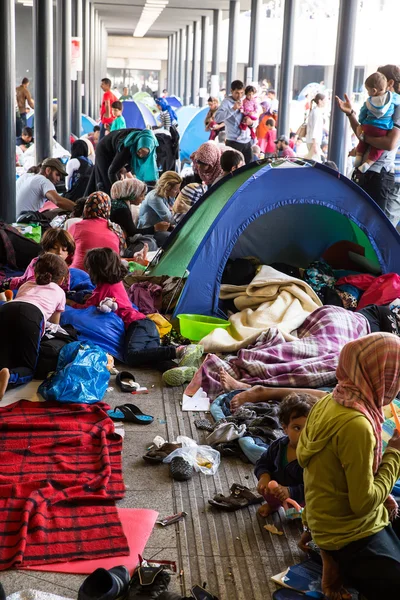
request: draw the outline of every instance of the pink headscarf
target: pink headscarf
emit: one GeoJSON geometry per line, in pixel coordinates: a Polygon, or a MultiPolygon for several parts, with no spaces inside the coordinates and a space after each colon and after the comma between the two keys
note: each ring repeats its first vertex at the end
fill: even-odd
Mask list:
{"type": "Polygon", "coordinates": [[[207,185],[212,185],[217,178],[224,174],[220,164],[220,160],[223,150],[213,142],[205,142],[191,155],[194,165],[194,169],[207,185]]]}
{"type": "Polygon", "coordinates": [[[376,440],[374,455],[374,473],[378,470],[382,456],[382,423],[384,422],[383,407],[389,404],[396,396],[400,390],[400,340],[396,335],[389,333],[374,333],[346,344],[341,352],[336,373],[338,384],[333,392],[333,397],[339,404],[361,412],[369,421],[373,429],[376,440]]]}

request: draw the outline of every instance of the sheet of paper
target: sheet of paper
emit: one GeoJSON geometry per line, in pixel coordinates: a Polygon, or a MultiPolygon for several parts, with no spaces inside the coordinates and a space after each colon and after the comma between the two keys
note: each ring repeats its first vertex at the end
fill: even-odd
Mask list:
{"type": "Polygon", "coordinates": [[[192,398],[183,393],[182,407],[182,411],[195,411],[208,412],[210,409],[210,400],[207,395],[201,387],[192,398]]]}

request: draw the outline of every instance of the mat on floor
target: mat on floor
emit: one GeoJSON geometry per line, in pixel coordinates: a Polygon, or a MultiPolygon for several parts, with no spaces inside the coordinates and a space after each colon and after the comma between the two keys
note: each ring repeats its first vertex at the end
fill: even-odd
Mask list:
{"type": "Polygon", "coordinates": [[[131,574],[138,563],[138,554],[142,555],[153,528],[158,514],[155,510],[118,508],[118,514],[122,524],[123,530],[128,542],[130,552],[128,556],[111,557],[92,560],[83,560],[71,562],[56,563],[25,568],[32,570],[79,574],[90,574],[96,569],[100,567],[107,569],[123,564],[127,567],[131,574]]]}
{"type": "Polygon", "coordinates": [[[0,410],[0,530],[3,534],[0,549],[0,570],[16,567],[30,566],[70,560],[129,555],[129,550],[115,504],[125,493],[121,462],[122,438],[114,433],[114,424],[106,413],[109,405],[98,403],[93,405],[71,404],[66,405],[54,402],[30,402],[24,400],[0,410]]]}

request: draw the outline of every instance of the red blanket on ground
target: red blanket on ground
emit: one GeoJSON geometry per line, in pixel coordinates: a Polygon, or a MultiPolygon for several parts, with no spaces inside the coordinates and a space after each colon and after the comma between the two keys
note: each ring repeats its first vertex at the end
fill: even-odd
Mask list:
{"type": "Polygon", "coordinates": [[[52,402],[36,403],[22,401],[0,410],[0,569],[72,560],[126,555],[130,552],[115,506],[115,501],[123,497],[125,491],[121,466],[122,438],[114,433],[114,425],[105,412],[106,405],[102,403],[93,405],[71,404],[65,405],[52,402]]]}

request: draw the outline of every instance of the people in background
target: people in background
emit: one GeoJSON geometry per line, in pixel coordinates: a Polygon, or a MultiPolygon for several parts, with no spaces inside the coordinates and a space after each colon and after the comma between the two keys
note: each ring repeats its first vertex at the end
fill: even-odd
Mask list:
{"type": "Polygon", "coordinates": [[[115,95],[111,90],[111,80],[107,78],[103,78],[101,81],[101,88],[104,92],[103,94],[100,111],[101,128],[100,133],[99,139],[101,139],[105,136],[107,128],[106,125],[111,126],[114,119],[111,109],[111,104],[119,99],[115,95]]]}
{"type": "Polygon", "coordinates": [[[266,132],[264,140],[265,140],[264,145],[264,154],[265,158],[273,158],[276,154],[276,146],[275,144],[277,136],[277,131],[275,125],[275,120],[272,118],[267,119],[265,124],[266,132]]]}
{"type": "Polygon", "coordinates": [[[21,85],[16,88],[16,93],[17,101],[20,117],[21,123],[24,128],[27,124],[27,114],[29,110],[34,108],[34,101],[31,96],[29,89],[29,79],[25,77],[22,80],[21,85]]]}
{"type": "Polygon", "coordinates": [[[83,197],[76,200],[75,205],[68,218],[64,222],[63,226],[66,231],[69,231],[72,226],[76,223],[82,221],[82,217],[85,203],[86,203],[87,197],[83,197]]]}
{"type": "Polygon", "coordinates": [[[275,142],[276,146],[276,149],[278,157],[288,158],[292,158],[296,156],[294,151],[293,150],[290,146],[290,141],[288,137],[284,135],[281,135],[275,142]]]}
{"type": "Polygon", "coordinates": [[[167,171],[160,176],[155,189],[149,192],[140,207],[138,227],[141,229],[153,226],[160,222],[169,223],[170,226],[174,224],[174,217],[171,209],[180,190],[180,185],[182,182],[180,175],[173,171],[167,171]]]}
{"type": "Polygon", "coordinates": [[[16,141],[16,145],[24,152],[34,143],[33,136],[33,129],[27,126],[26,126],[22,129],[21,136],[17,137],[16,141]]]}
{"type": "Polygon", "coordinates": [[[110,126],[109,131],[114,131],[126,128],[126,123],[124,118],[122,114],[122,110],[123,106],[121,101],[114,101],[111,106],[111,111],[114,119],[110,126]]]}
{"type": "Polygon", "coordinates": [[[214,140],[218,135],[220,131],[224,130],[225,126],[224,123],[217,123],[215,120],[215,114],[218,108],[219,104],[218,98],[209,96],[208,101],[209,110],[204,121],[205,125],[205,131],[210,132],[209,140],[214,140]]]}
{"type": "Polygon", "coordinates": [[[256,161],[261,160],[264,158],[264,154],[261,151],[261,149],[259,145],[255,144],[252,146],[252,150],[253,162],[256,161]]]}
{"type": "Polygon", "coordinates": [[[243,117],[242,112],[242,100],[244,93],[244,86],[243,82],[239,80],[234,80],[231,85],[231,94],[222,101],[220,106],[215,114],[215,119],[217,123],[224,123],[226,132],[226,145],[241,151],[245,158],[246,164],[250,163],[252,159],[251,142],[251,137],[249,127],[245,130],[240,129],[240,125],[243,117]]]}
{"type": "Polygon", "coordinates": [[[289,137],[289,145],[296,154],[296,148],[298,137],[297,133],[295,132],[290,132],[289,137]]]}
{"type": "Polygon", "coordinates": [[[128,100],[133,100],[133,96],[129,93],[129,91],[128,87],[124,87],[123,90],[123,92],[119,99],[121,103],[122,102],[128,100]]]}
{"type": "Polygon", "coordinates": [[[84,269],[84,264],[86,253],[89,249],[100,247],[107,247],[112,249],[119,254],[124,252],[126,247],[125,237],[120,226],[115,224],[110,221],[111,206],[111,200],[109,196],[103,192],[95,192],[88,197],[85,203],[82,221],[73,224],[69,229],[70,234],[74,239],[76,246],[73,260],[71,264],[71,268],[84,269]]]}
{"type": "Polygon", "coordinates": [[[164,98],[168,97],[168,93],[167,89],[163,89],[162,92],[161,97],[164,98]]]}
{"type": "Polygon", "coordinates": [[[267,99],[260,103],[262,111],[261,115],[259,117],[259,122],[256,129],[256,134],[257,140],[261,150],[261,152],[265,153],[266,140],[266,136],[268,129],[266,124],[268,120],[272,118],[274,119],[274,115],[271,111],[271,101],[267,99]]]}
{"type": "Polygon", "coordinates": [[[96,148],[99,140],[100,134],[100,126],[96,125],[93,128],[93,132],[82,136],[81,139],[88,139],[92,144],[95,150],[96,148]]]}
{"type": "Polygon", "coordinates": [[[259,108],[258,103],[256,97],[257,89],[253,86],[250,85],[245,88],[245,94],[242,105],[242,113],[243,117],[240,125],[240,129],[245,130],[249,127],[251,138],[254,140],[256,136],[255,124],[258,118],[259,112],[259,108]]]}
{"type": "Polygon", "coordinates": [[[155,99],[156,105],[160,112],[160,116],[161,126],[169,132],[170,126],[176,126],[178,121],[177,120],[177,116],[173,108],[168,103],[165,98],[160,97],[155,99]]]}
{"type": "Polygon", "coordinates": [[[47,158],[42,162],[39,174],[29,173],[24,174],[16,181],[16,208],[17,216],[24,212],[31,211],[39,211],[47,200],[51,201],[63,210],[73,210],[74,204],[72,201],[59,195],[56,190],[56,185],[60,182],[61,178],[66,176],[67,174],[60,160],[53,158],[47,158]]]}
{"type": "Polygon", "coordinates": [[[82,197],[85,191],[94,167],[92,162],[88,156],[89,149],[86,140],[77,139],[71,146],[71,157],[66,166],[66,174],[67,172],[66,184],[67,192],[66,197],[74,201],[82,197]]]}
{"type": "Polygon", "coordinates": [[[319,93],[312,99],[311,108],[308,119],[307,124],[306,140],[308,151],[308,158],[321,162],[322,151],[321,146],[323,137],[324,123],[325,94],[319,93]]]}
{"type": "Polygon", "coordinates": [[[271,113],[275,113],[277,116],[279,109],[279,102],[276,96],[276,93],[275,89],[269,89],[267,93],[267,97],[269,100],[271,104],[271,113]]]}

